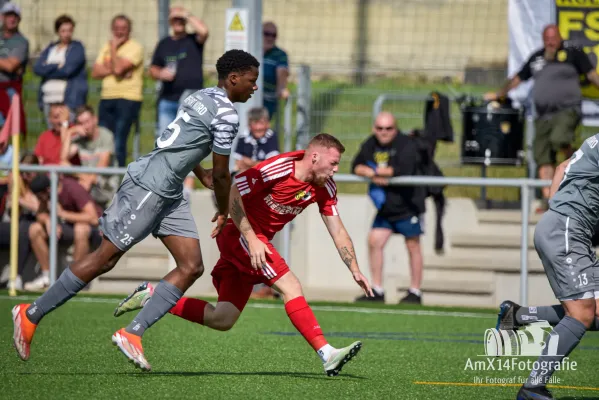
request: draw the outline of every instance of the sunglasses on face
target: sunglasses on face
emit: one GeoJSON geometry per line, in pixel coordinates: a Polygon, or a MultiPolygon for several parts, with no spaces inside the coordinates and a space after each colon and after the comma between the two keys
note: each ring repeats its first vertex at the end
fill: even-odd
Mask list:
{"type": "Polygon", "coordinates": [[[384,127],[380,126],[375,126],[375,129],[379,131],[383,130],[386,131],[392,131],[396,128],[393,126],[388,126],[384,127]]]}
{"type": "Polygon", "coordinates": [[[277,37],[277,33],[273,32],[264,31],[263,34],[266,37],[270,37],[275,38],[277,37]]]}

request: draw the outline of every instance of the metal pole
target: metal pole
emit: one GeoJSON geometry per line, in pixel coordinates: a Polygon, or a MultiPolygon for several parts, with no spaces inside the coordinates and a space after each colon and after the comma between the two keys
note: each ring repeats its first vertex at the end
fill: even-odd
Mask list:
{"type": "Polygon", "coordinates": [[[168,18],[170,6],[170,0],[158,0],[158,40],[167,37],[169,34],[169,27],[168,18]]]}
{"type": "Polygon", "coordinates": [[[51,223],[50,234],[50,247],[49,251],[50,273],[50,285],[55,283],[57,276],[57,243],[58,240],[57,235],[57,208],[58,198],[57,200],[58,192],[58,173],[53,170],[50,173],[51,186],[50,187],[51,191],[50,196],[50,219],[51,223]]]}
{"type": "MultiPolygon", "coordinates": [[[[247,113],[250,108],[263,106],[263,46],[262,23],[262,0],[232,0],[232,8],[243,8],[248,10],[249,21],[247,29],[248,31],[248,51],[260,62],[259,75],[257,83],[258,89],[246,103],[235,103],[239,118],[239,134],[245,133],[248,129],[247,113]]],[[[233,157],[230,157],[230,169],[233,169],[235,164],[233,157]]],[[[236,145],[239,136],[238,134],[233,143],[233,149],[236,145]]]]}
{"type": "Polygon", "coordinates": [[[534,105],[531,105],[531,107],[525,109],[526,123],[526,156],[528,167],[528,177],[532,179],[536,178],[536,169],[537,169],[533,154],[533,144],[535,135],[534,112],[535,114],[534,105]]]}
{"type": "Polygon", "coordinates": [[[528,233],[529,223],[530,201],[530,188],[525,182],[521,186],[521,203],[522,221],[521,230],[522,228],[521,237],[521,260],[520,283],[520,305],[525,306],[528,304],[528,233]]]}
{"type": "Polygon", "coordinates": [[[306,148],[310,138],[311,93],[311,78],[310,80],[311,70],[309,65],[300,65],[298,72],[298,83],[296,127],[296,149],[298,150],[306,148]]]}
{"type": "MultiPolygon", "coordinates": [[[[285,135],[284,140],[284,152],[288,152],[292,150],[292,127],[291,123],[292,105],[293,98],[289,97],[285,102],[284,115],[284,131],[285,135]]],[[[286,260],[287,264],[290,264],[290,247],[292,222],[285,225],[282,232],[283,235],[282,240],[282,255],[284,260],[286,260]]]]}
{"type": "Polygon", "coordinates": [[[140,121],[139,117],[138,117],[135,122],[134,142],[133,145],[133,159],[136,160],[140,157],[140,133],[141,135],[140,126],[140,121]]]}
{"type": "Polygon", "coordinates": [[[364,84],[366,80],[366,67],[368,60],[368,34],[360,34],[364,32],[368,32],[369,12],[369,0],[357,0],[357,10],[356,15],[357,19],[356,23],[357,27],[356,32],[359,32],[356,42],[356,73],[354,81],[355,84],[360,86],[364,84]]]}

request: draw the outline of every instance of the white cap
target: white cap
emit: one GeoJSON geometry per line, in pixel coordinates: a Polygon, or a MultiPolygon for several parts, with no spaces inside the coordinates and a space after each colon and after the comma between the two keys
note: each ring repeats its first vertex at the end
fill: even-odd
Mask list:
{"type": "Polygon", "coordinates": [[[8,2],[4,4],[0,10],[0,14],[15,13],[20,19],[21,15],[21,11],[20,7],[13,3],[8,2]]]}

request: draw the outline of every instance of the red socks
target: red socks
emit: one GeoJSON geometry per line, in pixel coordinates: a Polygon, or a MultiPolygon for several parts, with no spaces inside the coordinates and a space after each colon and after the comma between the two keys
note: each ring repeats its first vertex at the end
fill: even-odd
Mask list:
{"type": "Polygon", "coordinates": [[[304,297],[299,297],[290,301],[285,304],[285,309],[292,323],[313,348],[316,352],[318,350],[328,343],[324,337],[321,329],[311,309],[307,303],[304,297]]]}
{"type": "MultiPolygon", "coordinates": [[[[328,344],[318,323],[311,309],[307,303],[304,297],[299,297],[290,301],[285,304],[285,309],[292,323],[295,327],[312,347],[316,351],[328,344]]],[[[169,312],[183,319],[203,325],[204,312],[207,302],[203,300],[192,298],[182,297],[177,303],[169,312]]]]}
{"type": "Polygon", "coordinates": [[[208,302],[199,299],[183,297],[176,303],[176,305],[168,312],[186,320],[197,323],[203,325],[205,307],[208,302]]]}

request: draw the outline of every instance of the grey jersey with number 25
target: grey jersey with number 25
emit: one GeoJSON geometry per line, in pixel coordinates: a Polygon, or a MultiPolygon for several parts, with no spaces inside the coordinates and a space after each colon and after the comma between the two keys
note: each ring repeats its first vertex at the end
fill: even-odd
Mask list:
{"type": "Polygon", "coordinates": [[[565,171],[564,177],[557,191],[550,201],[550,209],[562,214],[576,219],[593,232],[599,219],[599,133],[588,138],[579,149],[574,154],[571,158],[565,171]]]}
{"type": "Polygon", "coordinates": [[[185,99],[180,106],[176,117],[161,134],[156,141],[154,150],[128,165],[128,173],[136,184],[160,196],[167,198],[180,198],[182,194],[182,185],[185,178],[195,167],[213,151],[218,154],[230,155],[232,143],[238,131],[239,119],[236,111],[224,90],[216,87],[196,91],[185,99]]]}

